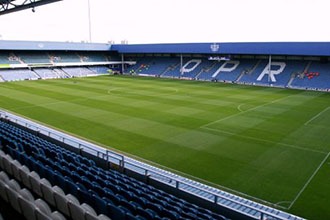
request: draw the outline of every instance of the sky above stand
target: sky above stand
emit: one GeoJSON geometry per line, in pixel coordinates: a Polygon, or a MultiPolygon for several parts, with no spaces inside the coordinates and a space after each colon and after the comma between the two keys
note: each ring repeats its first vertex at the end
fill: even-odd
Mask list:
{"type": "MultiPolygon", "coordinates": [[[[330,16],[329,10],[330,6],[330,0],[189,0],[90,0],[91,28],[91,42],[109,42],[120,43],[124,40],[130,43],[173,43],[196,42],[259,42],[282,41],[330,41],[330,30],[329,26],[330,16]]],[[[0,39],[7,40],[60,41],[69,41],[76,42],[89,41],[89,31],[88,0],[63,0],[63,1],[36,8],[34,13],[28,10],[0,16],[0,39]]]]}

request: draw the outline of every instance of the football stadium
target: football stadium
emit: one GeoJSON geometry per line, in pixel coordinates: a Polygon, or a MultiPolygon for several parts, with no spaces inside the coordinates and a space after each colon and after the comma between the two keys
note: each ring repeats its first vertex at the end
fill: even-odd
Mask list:
{"type": "MultiPolygon", "coordinates": [[[[0,219],[71,219],[75,220],[110,219],[145,220],[154,219],[246,219],[275,220],[330,219],[330,127],[330,42],[268,42],[153,43],[147,44],[35,41],[0,40],[0,219]]],[[[16,1],[0,0],[0,15],[57,2],[56,0],[16,1]]]]}

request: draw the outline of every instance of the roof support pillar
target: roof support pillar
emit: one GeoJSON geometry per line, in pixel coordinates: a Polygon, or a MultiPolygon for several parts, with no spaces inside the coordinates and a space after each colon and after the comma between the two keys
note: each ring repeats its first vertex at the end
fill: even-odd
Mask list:
{"type": "Polygon", "coordinates": [[[271,67],[272,57],[273,56],[269,55],[269,59],[268,70],[268,83],[270,83],[271,79],[270,80],[271,72],[271,67]]]}
{"type": "Polygon", "coordinates": [[[125,70],[124,63],[124,54],[121,54],[121,68],[122,66],[121,71],[123,75],[125,70]]]}
{"type": "Polygon", "coordinates": [[[180,75],[183,75],[183,56],[184,55],[180,54],[180,75]]]}

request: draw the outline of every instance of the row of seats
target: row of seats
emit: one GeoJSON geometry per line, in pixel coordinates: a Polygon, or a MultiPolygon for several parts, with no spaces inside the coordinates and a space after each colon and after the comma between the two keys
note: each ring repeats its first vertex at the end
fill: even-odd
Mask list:
{"type": "Polygon", "coordinates": [[[0,134],[0,141],[6,144],[4,150],[8,152],[13,158],[18,160],[32,170],[36,171],[42,177],[47,179],[54,185],[60,186],[64,192],[73,194],[82,202],[92,201],[93,204],[96,204],[95,209],[99,214],[104,214],[115,219],[219,219],[225,219],[224,217],[185,201],[118,172],[111,170],[105,170],[98,167],[92,161],[69,151],[43,140],[38,137],[28,139],[34,141],[33,145],[27,144],[27,140],[23,140],[24,133],[29,133],[6,123],[0,123],[0,127],[5,127],[0,134]],[[11,128],[13,131],[13,135],[9,135],[11,128]],[[5,138],[12,137],[12,141],[5,138]],[[36,145],[39,147],[32,147],[36,145]]]}
{"type": "Polygon", "coordinates": [[[9,202],[14,208],[18,212],[24,215],[28,219],[52,219],[59,220],[66,219],[61,213],[73,220],[110,220],[106,215],[97,215],[95,211],[92,207],[85,203],[80,204],[79,200],[74,196],[70,194],[65,194],[61,188],[57,186],[52,186],[48,180],[44,178],[41,179],[39,175],[34,171],[30,172],[29,168],[20,164],[17,160],[13,160],[10,156],[5,154],[1,149],[0,152],[0,157],[1,159],[0,168],[6,171],[9,175],[15,177],[11,181],[6,174],[1,170],[0,178],[3,182],[0,193],[4,201],[9,202]],[[19,192],[23,192],[28,195],[24,197],[26,201],[21,201],[19,192]],[[23,184],[26,188],[22,189],[16,180],[23,184]],[[34,202],[39,204],[41,203],[43,207],[41,210],[34,202]],[[41,198],[34,200],[32,193],[41,198]],[[51,207],[55,207],[58,211],[51,212],[51,207]],[[13,194],[12,190],[18,192],[18,195],[13,194]],[[13,188],[11,190],[7,188],[13,188]],[[28,209],[29,207],[33,210],[28,209]]]}
{"type": "Polygon", "coordinates": [[[108,69],[107,67],[103,66],[99,66],[97,67],[89,67],[91,68],[83,67],[68,67],[60,69],[60,68],[51,69],[45,68],[34,68],[33,70],[25,69],[16,69],[4,70],[0,70],[0,74],[1,78],[5,81],[31,80],[44,79],[66,78],[73,77],[84,77],[93,75],[97,75],[106,74],[108,69]]]}
{"type": "Polygon", "coordinates": [[[109,72],[109,68],[105,66],[91,66],[89,67],[88,68],[88,69],[96,73],[101,74],[107,74],[109,72]]]}
{"type": "Polygon", "coordinates": [[[3,80],[8,81],[28,80],[34,80],[38,79],[38,77],[33,71],[26,69],[14,69],[16,70],[11,69],[9,70],[1,70],[0,72],[0,76],[1,76],[3,80]]]}
{"type": "Polygon", "coordinates": [[[9,178],[5,172],[1,171],[0,174],[0,195],[3,200],[11,205],[14,209],[14,210],[23,215],[26,219],[33,220],[64,220],[66,219],[62,214],[57,211],[52,212],[52,211],[48,204],[44,200],[39,198],[35,200],[33,194],[29,190],[25,188],[21,188],[21,187],[17,181],[9,178]]]}
{"type": "MultiPolygon", "coordinates": [[[[262,74],[264,70],[268,71],[268,59],[254,60],[256,59],[245,59],[235,60],[241,62],[238,66],[232,70],[230,70],[230,65],[224,65],[225,70],[220,70],[221,66],[227,61],[212,61],[205,58],[199,58],[202,62],[195,66],[193,70],[188,73],[181,75],[180,65],[173,66],[173,63],[178,63],[181,59],[177,57],[160,58],[156,57],[145,57],[137,60],[136,64],[127,68],[126,73],[131,74],[135,73],[145,75],[147,74],[161,76],[161,77],[188,78],[200,80],[219,81],[226,81],[244,83],[250,84],[269,85],[269,84],[277,86],[284,87],[292,85],[292,87],[330,89],[329,83],[330,77],[328,73],[330,69],[330,64],[326,63],[306,61],[302,60],[293,61],[293,60],[276,61],[272,62],[271,70],[274,72],[272,80],[269,79],[268,74],[262,74]],[[309,62],[313,64],[309,67],[309,71],[323,73],[315,80],[302,79],[298,77],[291,79],[293,75],[304,71],[304,69],[309,62]],[[285,65],[284,69],[279,73],[275,71],[279,69],[279,63],[284,63],[285,65]],[[261,74],[265,76],[260,78],[259,78],[261,74]],[[148,68],[140,68],[146,66],[148,68]]],[[[192,58],[184,58],[183,62],[183,66],[196,59],[192,58]]]]}
{"type": "Polygon", "coordinates": [[[91,75],[96,75],[96,73],[85,67],[64,67],[61,69],[72,77],[85,77],[91,75]]]}
{"type": "Polygon", "coordinates": [[[58,74],[56,70],[48,68],[36,68],[32,70],[39,75],[42,79],[51,79],[60,78],[64,78],[63,76],[58,74]]]}
{"type": "Polygon", "coordinates": [[[54,53],[47,55],[49,54],[38,52],[15,52],[15,54],[11,53],[11,54],[1,52],[0,57],[0,64],[16,64],[20,63],[19,60],[27,64],[45,64],[53,62],[105,62],[111,59],[107,57],[106,54],[97,52],[98,53],[78,53],[80,54],[69,52],[70,53],[64,52],[52,52],[54,53]]]}
{"type": "MultiPolygon", "coordinates": [[[[113,213],[108,213],[108,210],[116,209],[112,207],[109,208],[110,204],[122,206],[121,208],[124,209],[128,208],[125,213],[133,213],[137,210],[141,216],[143,213],[147,220],[152,218],[148,214],[144,213],[143,209],[148,208],[152,210],[162,211],[160,207],[154,204],[160,203],[158,204],[164,206],[166,205],[165,199],[169,200],[174,199],[154,191],[154,194],[149,194],[152,188],[148,190],[143,184],[138,185],[132,181],[127,181],[127,183],[122,183],[121,178],[122,177],[117,174],[108,173],[108,175],[102,175],[102,171],[98,172],[94,169],[90,169],[90,167],[82,163],[82,166],[77,167],[77,164],[67,163],[66,160],[60,160],[60,163],[52,161],[41,155],[37,156],[39,160],[29,157],[25,154],[21,154],[18,158],[23,161],[27,166],[36,171],[42,176],[48,178],[52,182],[58,185],[66,192],[70,192],[76,195],[80,199],[85,202],[89,201],[93,201],[93,204],[97,204],[97,210],[101,213],[108,214],[114,216],[113,213]],[[108,204],[104,204],[103,200],[106,200],[108,204]],[[101,200],[99,195],[104,195],[101,200]],[[153,199],[152,203],[149,202],[153,199]],[[138,188],[141,190],[136,190],[138,188]]],[[[171,205],[179,205],[183,206],[183,201],[178,200],[171,205]]],[[[119,210],[116,213],[123,217],[126,214],[119,210]]],[[[21,153],[17,152],[12,155],[18,155],[21,153]]],[[[180,218],[177,216],[170,216],[173,218],[180,218]]],[[[10,152],[15,152],[15,149],[11,149],[10,152]]],[[[189,207],[186,207],[188,213],[189,207]]],[[[171,213],[167,213],[167,215],[171,215],[171,213]]]]}

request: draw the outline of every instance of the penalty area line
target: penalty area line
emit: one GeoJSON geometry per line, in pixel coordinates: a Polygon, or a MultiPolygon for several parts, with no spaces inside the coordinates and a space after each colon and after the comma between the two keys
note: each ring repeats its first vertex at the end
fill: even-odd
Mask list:
{"type": "MultiPolygon", "coordinates": [[[[228,119],[235,117],[244,113],[252,111],[265,106],[281,101],[295,95],[290,95],[288,96],[287,96],[277,99],[274,100],[257,106],[244,111],[240,111],[239,113],[233,114],[228,116],[211,122],[204,125],[200,126],[200,128],[204,128],[209,126],[213,124],[215,124],[228,119]]],[[[242,103],[245,104],[247,103],[242,103]]]]}
{"type": "Polygon", "coordinates": [[[307,151],[315,153],[325,154],[329,153],[328,152],[316,150],[311,149],[302,147],[300,146],[289,144],[278,142],[273,141],[261,138],[253,137],[245,135],[238,134],[233,132],[226,131],[214,128],[206,127],[201,127],[201,129],[203,129],[220,133],[231,135],[238,137],[239,137],[252,140],[264,142],[273,144],[277,144],[283,146],[299,150],[307,151]]]}
{"type": "Polygon", "coordinates": [[[330,151],[325,157],[318,167],[316,169],[309,179],[307,181],[300,191],[298,193],[288,208],[288,209],[292,209],[291,208],[295,203],[301,195],[305,190],[309,184],[312,180],[323,165],[326,161],[328,158],[330,154],[330,151]]]}
{"type": "Polygon", "coordinates": [[[329,109],[330,107],[325,108],[323,111],[322,111],[317,114],[305,123],[304,125],[307,125],[318,117],[329,109]]]}

